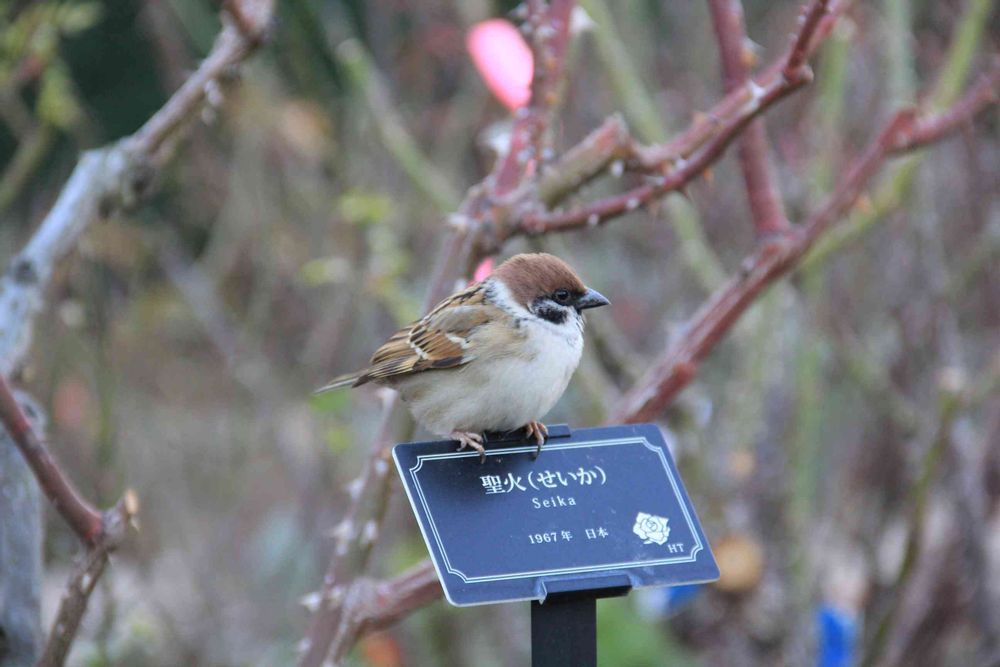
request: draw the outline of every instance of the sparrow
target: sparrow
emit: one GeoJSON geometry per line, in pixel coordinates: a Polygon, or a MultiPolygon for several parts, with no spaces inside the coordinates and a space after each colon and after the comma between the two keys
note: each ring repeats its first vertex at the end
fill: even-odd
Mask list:
{"type": "Polygon", "coordinates": [[[356,387],[372,382],[396,389],[418,423],[434,434],[458,441],[460,450],[470,447],[480,453],[480,462],[485,461],[484,432],[512,432],[520,428],[537,443],[537,457],[549,432],[540,420],[560,398],[580,360],[583,347],[584,310],[610,304],[599,292],[585,286],[574,270],[562,260],[545,252],[515,255],[498,266],[492,274],[443,300],[421,319],[397,331],[374,353],[367,368],[334,379],[316,393],[350,385],[356,387]]]}

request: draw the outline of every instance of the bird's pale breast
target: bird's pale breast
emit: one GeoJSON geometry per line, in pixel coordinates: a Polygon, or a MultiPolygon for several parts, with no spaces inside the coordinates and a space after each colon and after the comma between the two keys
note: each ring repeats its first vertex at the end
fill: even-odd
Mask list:
{"type": "Polygon", "coordinates": [[[554,326],[547,323],[524,322],[519,329],[484,327],[475,343],[478,358],[460,367],[416,374],[400,380],[396,385],[418,422],[433,433],[444,436],[456,430],[473,432],[514,430],[533,420],[540,420],[556,403],[564,391],[579,361],[582,350],[582,333],[577,326],[554,326]],[[522,338],[512,347],[507,337],[514,335],[522,338]]]}

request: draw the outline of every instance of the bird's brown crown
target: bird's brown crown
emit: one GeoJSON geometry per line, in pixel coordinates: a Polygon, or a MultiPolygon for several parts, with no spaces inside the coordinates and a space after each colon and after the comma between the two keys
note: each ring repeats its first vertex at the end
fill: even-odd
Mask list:
{"type": "Polygon", "coordinates": [[[494,276],[502,280],[518,303],[527,307],[535,298],[553,293],[559,289],[565,289],[575,294],[583,294],[586,290],[585,285],[570,266],[557,257],[546,253],[516,254],[496,268],[494,276]]]}

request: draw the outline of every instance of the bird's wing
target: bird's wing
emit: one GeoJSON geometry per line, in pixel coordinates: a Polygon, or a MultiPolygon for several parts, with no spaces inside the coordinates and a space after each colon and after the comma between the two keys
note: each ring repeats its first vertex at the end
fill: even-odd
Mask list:
{"type": "Polygon", "coordinates": [[[355,386],[371,381],[384,381],[421,371],[450,368],[462,365],[476,357],[476,346],[471,337],[476,328],[509,316],[486,301],[482,284],[477,283],[444,300],[422,319],[400,330],[378,349],[371,358],[370,366],[358,374],[355,386]]]}

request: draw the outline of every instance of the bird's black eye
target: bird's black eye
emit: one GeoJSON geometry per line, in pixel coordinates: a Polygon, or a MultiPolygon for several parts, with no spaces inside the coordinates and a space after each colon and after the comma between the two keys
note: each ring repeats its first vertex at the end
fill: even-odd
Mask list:
{"type": "Polygon", "coordinates": [[[565,305],[569,303],[571,299],[571,295],[569,291],[565,289],[558,289],[553,293],[553,297],[556,302],[560,304],[565,305]]]}

